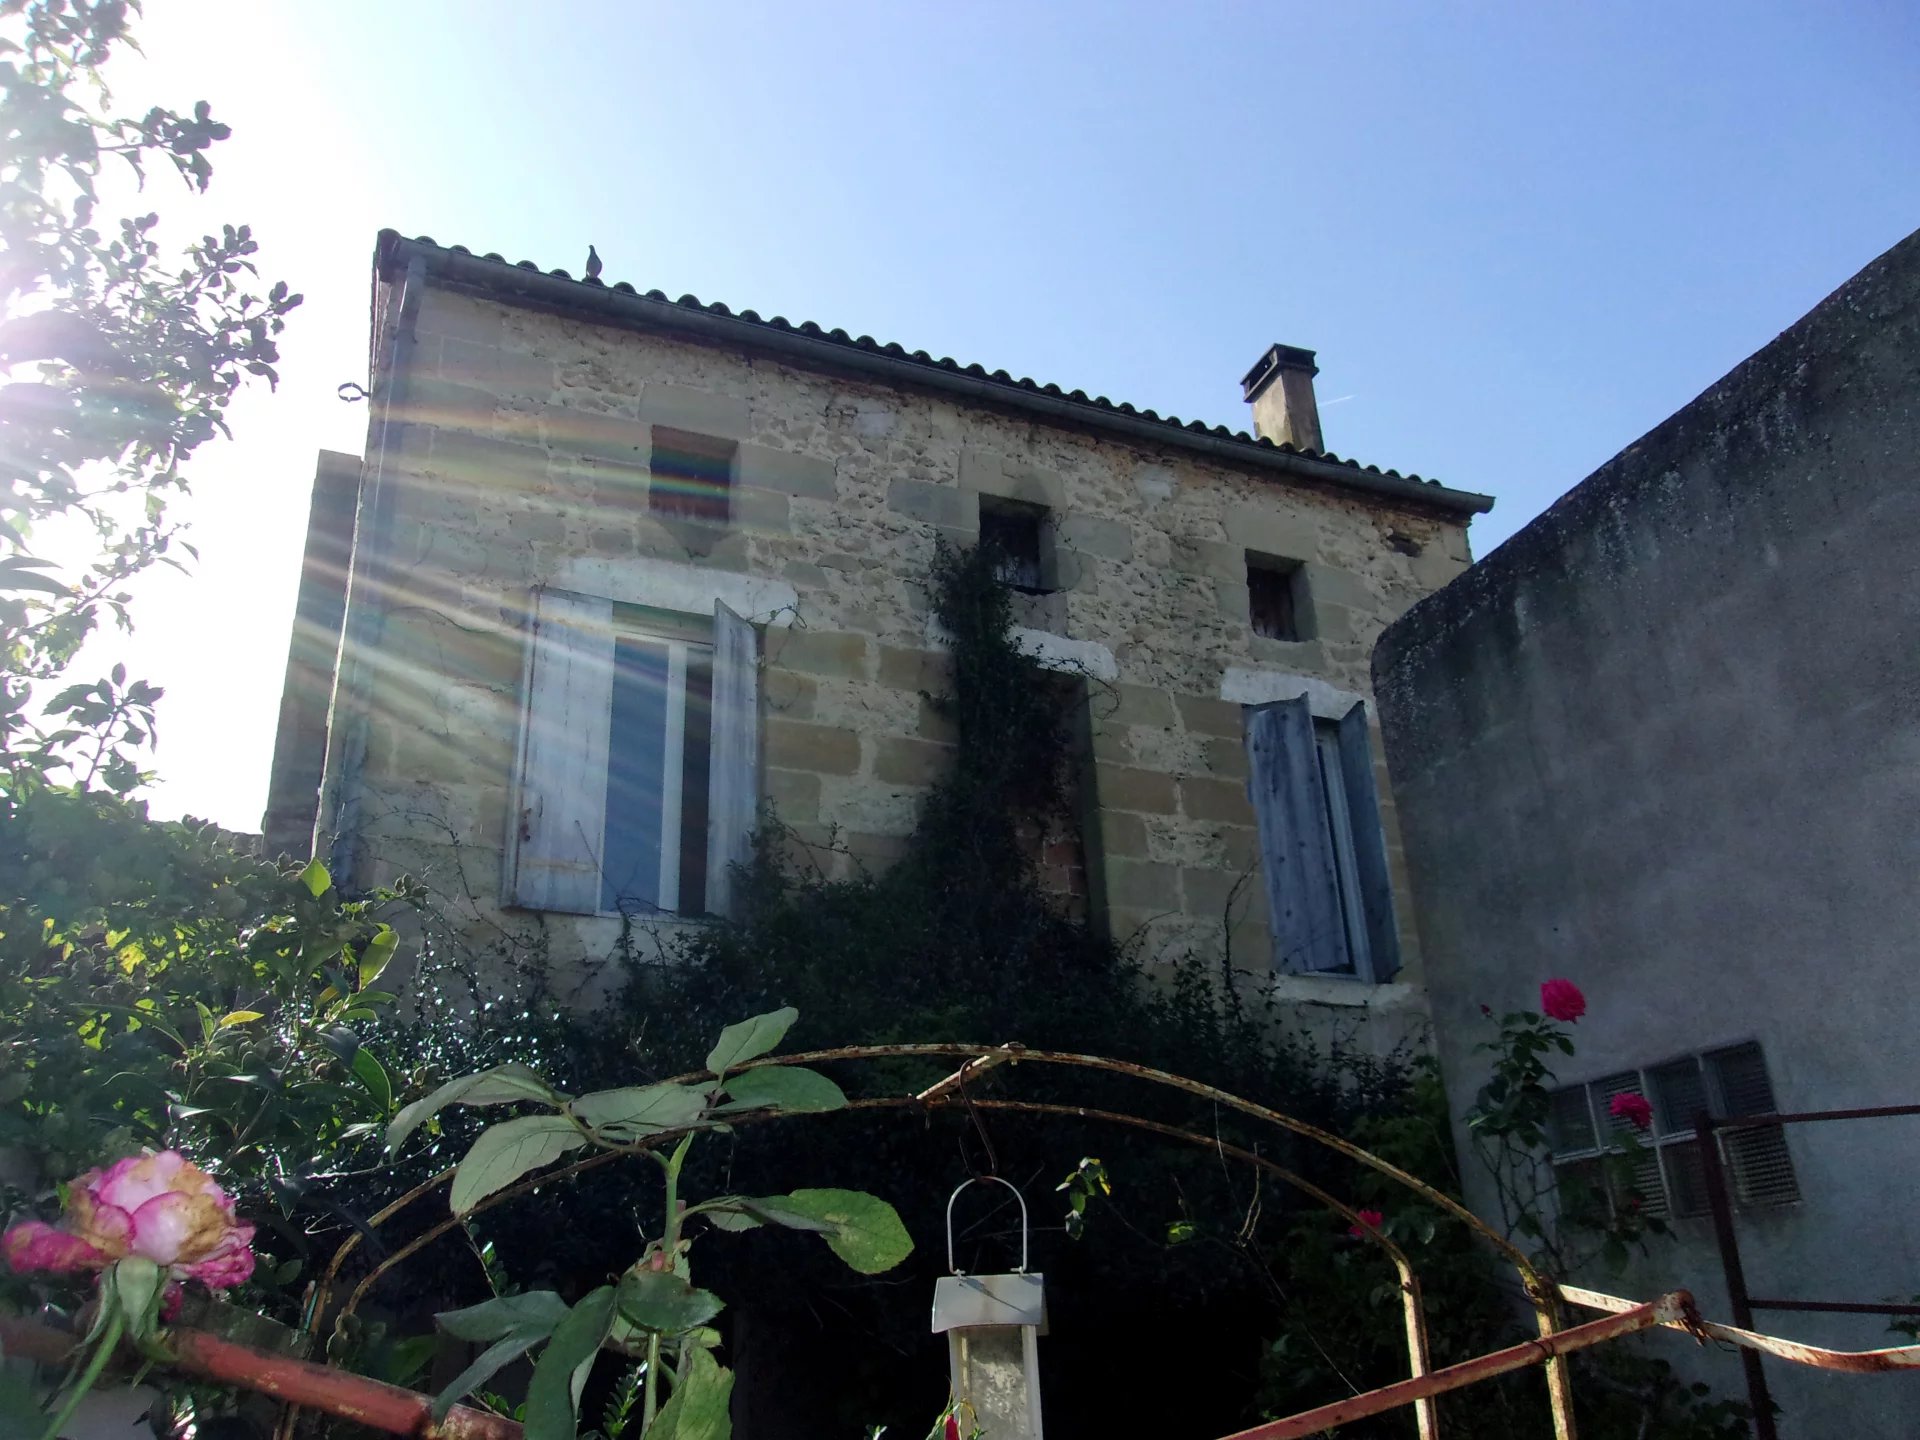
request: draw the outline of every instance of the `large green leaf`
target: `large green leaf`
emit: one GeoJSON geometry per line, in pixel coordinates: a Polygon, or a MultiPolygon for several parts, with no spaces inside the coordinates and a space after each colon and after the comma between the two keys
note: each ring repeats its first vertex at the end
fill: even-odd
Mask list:
{"type": "Polygon", "coordinates": [[[435,1315],[439,1326],[456,1338],[472,1342],[491,1341],[518,1329],[537,1328],[542,1335],[549,1333],[567,1314],[569,1308],[557,1293],[550,1291],[534,1291],[494,1298],[477,1305],[435,1315]]]}
{"type": "Polygon", "coordinates": [[[720,1108],[724,1112],[763,1108],[770,1108],[797,1113],[820,1113],[844,1108],[847,1103],[845,1095],[834,1081],[816,1071],[794,1066],[769,1065],[747,1070],[732,1076],[725,1085],[732,1102],[720,1108]]]}
{"type": "Polygon", "coordinates": [[[878,1274],[896,1266],[910,1254],[914,1245],[896,1211],[887,1202],[864,1192],[836,1189],[803,1189],[767,1202],[812,1219],[830,1222],[834,1228],[822,1234],[830,1248],[852,1268],[864,1274],[878,1274]]]}
{"type": "Polygon", "coordinates": [[[799,1210],[789,1204],[786,1197],[723,1196],[703,1203],[688,1212],[689,1216],[700,1215],[720,1229],[730,1231],[747,1231],[767,1222],[787,1228],[825,1234],[834,1232],[836,1223],[799,1210]]]}
{"type": "Polygon", "coordinates": [[[449,1195],[450,1207],[455,1215],[465,1215],[481,1200],[586,1143],[586,1136],[565,1116],[539,1114],[516,1118],[492,1126],[483,1132],[456,1168],[449,1195]]]}
{"type": "Polygon", "coordinates": [[[516,1063],[507,1063],[488,1070],[450,1080],[425,1097],[405,1106],[388,1127],[387,1142],[389,1153],[396,1152],[415,1129],[440,1110],[453,1103],[481,1106],[524,1100],[557,1103],[567,1097],[550,1087],[534,1070],[516,1063]]]}
{"type": "Polygon", "coordinates": [[[359,990],[364,991],[378,980],[396,952],[399,936],[391,925],[382,923],[374,935],[364,946],[359,957],[358,972],[359,990]]]}
{"type": "Polygon", "coordinates": [[[367,1091],[383,1114],[391,1108],[391,1085],[385,1069],[371,1051],[361,1049],[355,1053],[351,1063],[352,1073],[367,1091]]]}
{"type": "Polygon", "coordinates": [[[731,1440],[729,1406],[734,1377],[704,1349],[691,1349],[685,1354],[673,1393],[647,1432],[645,1440],[731,1440]]]}
{"type": "Polygon", "coordinates": [[[778,1045],[798,1016],[798,1011],[790,1006],[726,1026],[706,1061],[708,1069],[717,1075],[768,1053],[778,1045]]]}
{"type": "Polygon", "coordinates": [[[315,899],[322,897],[333,885],[328,869],[318,858],[314,858],[303,868],[298,877],[315,899]]]}
{"type": "Polygon", "coordinates": [[[490,1346],[435,1397],[432,1408],[435,1420],[444,1420],[451,1407],[538,1343],[548,1338],[548,1330],[528,1328],[510,1331],[490,1346]]]}
{"type": "Polygon", "coordinates": [[[574,1115],[590,1127],[620,1136],[636,1136],[687,1126],[699,1120],[706,1110],[706,1098],[701,1092],[681,1085],[663,1083],[641,1087],[632,1087],[596,1092],[578,1097],[569,1104],[574,1115]]]}
{"type": "Polygon", "coordinates": [[[642,1269],[624,1274],[618,1286],[617,1303],[620,1316],[630,1323],[672,1336],[705,1324],[724,1308],[723,1302],[710,1292],[693,1287],[687,1279],[675,1272],[642,1269]]]}
{"type": "Polygon", "coordinates": [[[527,1392],[524,1423],[524,1440],[575,1440],[578,1398],[594,1360],[611,1326],[615,1311],[615,1290],[605,1285],[586,1295],[555,1329],[537,1364],[527,1392]]]}

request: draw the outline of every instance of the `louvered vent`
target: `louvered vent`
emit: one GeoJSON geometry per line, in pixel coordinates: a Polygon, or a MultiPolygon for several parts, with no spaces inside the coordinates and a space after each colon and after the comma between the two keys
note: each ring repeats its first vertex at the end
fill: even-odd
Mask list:
{"type": "MultiPolygon", "coordinates": [[[[1737,1204],[1745,1206],[1775,1206],[1798,1202],[1800,1194],[1783,1127],[1771,1127],[1724,1131],[1721,1146],[1737,1204]]],[[[1777,1108],[1759,1044],[1747,1043],[1707,1054],[1705,1061],[1720,1097],[1722,1116],[1769,1114],[1777,1108]]]]}
{"type": "Polygon", "coordinates": [[[1648,1075],[1657,1133],[1662,1136],[1692,1132],[1699,1116],[1709,1110],[1708,1091],[1698,1062],[1693,1056],[1654,1068],[1648,1075]]]}
{"type": "Polygon", "coordinates": [[[1587,1086],[1581,1085],[1555,1092],[1551,1095],[1548,1125],[1550,1144],[1555,1154],[1592,1151],[1597,1145],[1587,1086]]]}

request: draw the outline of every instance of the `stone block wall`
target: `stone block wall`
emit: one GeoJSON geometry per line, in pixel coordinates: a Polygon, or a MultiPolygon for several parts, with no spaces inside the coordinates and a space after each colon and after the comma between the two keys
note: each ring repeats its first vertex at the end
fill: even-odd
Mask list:
{"type": "MultiPolygon", "coordinates": [[[[344,663],[372,675],[364,760],[350,754],[351,698],[337,698],[325,824],[358,814],[374,878],[408,869],[469,896],[476,933],[531,922],[496,905],[519,711],[527,595],[540,582],[579,588],[716,575],[751,596],[762,630],[765,800],[804,853],[833,874],[895,858],[928,785],[949,761],[951,737],[926,698],[946,684],[947,661],[924,588],[937,541],[974,542],[983,498],[1046,506],[1049,594],[1023,600],[1035,651],[1085,676],[1088,755],[1081,836],[1035,837],[1056,891],[1155,953],[1231,950],[1250,973],[1266,974],[1268,943],[1233,676],[1301,676],[1332,691],[1367,695],[1369,649],[1383,625],[1467,564],[1465,524],[1411,506],[959,402],[956,398],[801,369],[772,359],[428,288],[419,307],[382,455],[370,457],[351,604],[372,616],[344,663]],[[734,519],[725,529],[661,522],[649,509],[651,430],[656,424],[735,442],[734,519]],[[1302,564],[1311,638],[1286,643],[1252,635],[1245,578],[1248,550],[1302,564]]],[[[585,961],[606,951],[619,922],[548,916],[556,958],[585,961]]],[[[1303,992],[1349,1002],[1359,986],[1302,981],[1303,992]]],[[[1417,938],[1402,907],[1406,979],[1418,978],[1417,938]]],[[[1385,824],[1399,865],[1390,800],[1385,824]]]]}

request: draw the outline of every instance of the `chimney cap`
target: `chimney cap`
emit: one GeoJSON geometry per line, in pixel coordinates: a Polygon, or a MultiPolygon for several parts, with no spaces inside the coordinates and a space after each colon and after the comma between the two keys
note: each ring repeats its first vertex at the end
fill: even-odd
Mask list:
{"type": "Polygon", "coordinates": [[[1305,370],[1310,377],[1319,373],[1313,350],[1277,343],[1269,347],[1243,379],[1243,395],[1246,402],[1252,403],[1283,370],[1305,370]]]}

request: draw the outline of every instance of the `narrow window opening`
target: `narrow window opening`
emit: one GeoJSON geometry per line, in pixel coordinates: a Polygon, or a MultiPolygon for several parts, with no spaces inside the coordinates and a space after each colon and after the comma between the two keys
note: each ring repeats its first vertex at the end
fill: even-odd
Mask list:
{"type": "Polygon", "coordinates": [[[629,914],[699,914],[705,912],[706,876],[708,754],[710,742],[712,654],[710,644],[686,638],[680,626],[647,627],[645,612],[635,610],[617,616],[602,863],[602,912],[629,914]]]}
{"type": "Polygon", "coordinates": [[[649,498],[651,511],[656,515],[724,526],[729,520],[731,479],[736,446],[731,441],[655,426],[652,433],[649,498]]]}
{"type": "Polygon", "coordinates": [[[1044,524],[1048,513],[1044,507],[982,497],[980,508],[980,545],[996,557],[996,577],[1014,589],[1029,594],[1047,594],[1044,571],[1044,524]]]}
{"type": "Polygon", "coordinates": [[[1303,582],[1302,567],[1296,562],[1258,556],[1249,553],[1247,574],[1250,617],[1254,634],[1267,638],[1284,641],[1298,641],[1306,638],[1301,621],[1300,588],[1303,582]]]}

